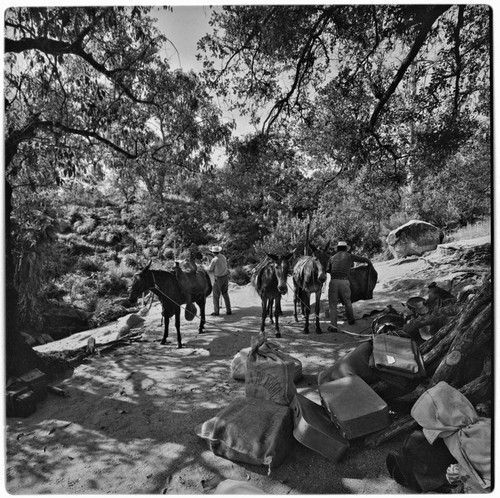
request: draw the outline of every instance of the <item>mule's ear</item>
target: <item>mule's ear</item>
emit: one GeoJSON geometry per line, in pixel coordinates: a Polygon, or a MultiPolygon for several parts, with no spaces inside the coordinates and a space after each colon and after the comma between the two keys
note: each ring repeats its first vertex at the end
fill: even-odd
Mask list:
{"type": "Polygon", "coordinates": [[[329,248],[330,246],[331,240],[328,240],[324,247],[324,251],[326,252],[329,248]]]}
{"type": "Polygon", "coordinates": [[[149,269],[152,263],[152,259],[151,259],[144,269],[142,271],[150,270],[149,269]]]}
{"type": "Polygon", "coordinates": [[[316,252],[317,249],[316,246],[311,243],[309,243],[309,246],[313,253],[316,252]]]}
{"type": "Polygon", "coordinates": [[[287,254],[285,257],[285,259],[290,260],[295,254],[295,250],[291,251],[293,252],[287,254]]]}
{"type": "Polygon", "coordinates": [[[270,254],[266,252],[266,255],[271,259],[274,261],[279,261],[279,257],[278,256],[274,254],[270,254]]]}

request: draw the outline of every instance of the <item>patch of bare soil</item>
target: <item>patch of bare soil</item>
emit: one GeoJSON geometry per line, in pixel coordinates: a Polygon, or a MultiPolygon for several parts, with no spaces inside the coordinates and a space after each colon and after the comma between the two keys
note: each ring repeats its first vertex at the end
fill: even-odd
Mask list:
{"type": "MultiPolygon", "coordinates": [[[[163,328],[159,302],[153,303],[143,325],[133,330],[141,338],[92,355],[76,368],[73,375],[58,384],[69,396],[61,397],[51,394],[39,404],[35,413],[27,418],[7,418],[6,426],[6,490],[13,494],[202,494],[211,493],[224,478],[245,481],[271,494],[399,494],[412,492],[399,485],[389,477],[384,460],[388,452],[401,446],[402,437],[375,448],[364,447],[362,442],[354,441],[342,460],[335,464],[298,443],[282,465],[267,475],[267,468],[229,461],[214,455],[195,433],[195,427],[213,416],[238,396],[244,396],[244,382],[231,379],[230,361],[241,348],[249,346],[251,337],[260,331],[260,300],[252,286],[239,287],[233,285],[230,291],[234,314],[209,317],[205,334],[197,334],[198,318],[191,322],[181,320],[184,349],[177,349],[175,334],[171,329],[169,345],[160,345],[163,328]]],[[[302,333],[302,318],[297,324],[293,317],[293,302],[291,288],[282,305],[284,315],[281,320],[282,349],[302,361],[304,375],[297,384],[297,391],[318,402],[317,374],[358,345],[364,338],[356,334],[368,334],[373,317],[370,313],[391,304],[400,312],[407,298],[425,292],[427,283],[448,281],[462,271],[454,265],[438,265],[427,257],[375,264],[379,277],[372,300],[355,303],[356,325],[339,324],[347,333],[326,333],[328,321],[321,312],[322,335],[302,333]]],[[[118,322],[80,333],[63,340],[36,347],[40,352],[58,352],[83,348],[91,336],[96,339],[97,351],[105,343],[116,339],[122,323],[118,322]]],[[[326,286],[322,296],[322,309],[327,306],[326,286]]],[[[211,296],[207,308],[208,314],[213,310],[211,296]]],[[[274,337],[272,325],[268,324],[266,330],[274,337]]],[[[432,255],[442,261],[443,255],[432,255]]]]}

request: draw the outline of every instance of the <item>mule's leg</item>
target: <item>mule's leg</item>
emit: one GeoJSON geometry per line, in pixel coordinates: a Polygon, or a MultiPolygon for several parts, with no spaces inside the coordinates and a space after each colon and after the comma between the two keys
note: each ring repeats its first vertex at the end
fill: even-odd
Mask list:
{"type": "MultiPolygon", "coordinates": [[[[281,336],[279,328],[279,323],[280,305],[280,301],[281,297],[279,296],[274,299],[276,299],[275,306],[275,337],[280,338],[281,338],[281,336]]],[[[272,299],[271,302],[272,303],[272,299]]],[[[272,308],[272,304],[271,305],[272,308]]]]}
{"type": "Polygon", "coordinates": [[[162,314],[165,323],[164,324],[164,334],[160,344],[163,345],[167,344],[168,333],[169,323],[169,317],[165,309],[164,311],[163,309],[162,314]]]}
{"type": "Polygon", "coordinates": [[[268,313],[270,320],[271,324],[273,324],[273,298],[270,298],[268,302],[269,302],[268,307],[268,313]]]}
{"type": "Polygon", "coordinates": [[[283,312],[281,306],[281,295],[280,298],[277,302],[276,307],[277,305],[278,312],[280,316],[283,316],[283,312]]]}
{"type": "Polygon", "coordinates": [[[197,301],[196,304],[198,305],[200,312],[200,322],[198,332],[200,334],[204,332],[205,320],[205,311],[206,299],[204,296],[204,298],[197,301]]]}
{"type": "Polygon", "coordinates": [[[317,292],[316,293],[315,311],[316,317],[315,315],[316,333],[318,334],[322,334],[322,330],[320,326],[319,316],[320,312],[320,302],[321,290],[317,292]]]}
{"type": "Polygon", "coordinates": [[[310,295],[308,292],[304,291],[302,294],[302,301],[303,311],[305,315],[305,322],[303,332],[305,334],[309,334],[309,326],[310,304],[310,295]]]}
{"type": "Polygon", "coordinates": [[[297,311],[298,293],[298,287],[296,283],[294,281],[294,317],[296,322],[298,322],[297,311]]]}
{"type": "Polygon", "coordinates": [[[181,338],[180,325],[180,306],[176,306],[175,317],[175,327],[177,332],[177,336],[178,348],[179,349],[183,347],[181,338]]]}
{"type": "Polygon", "coordinates": [[[263,297],[261,299],[261,332],[264,332],[265,328],[265,322],[268,312],[268,302],[267,298],[263,297]]]}

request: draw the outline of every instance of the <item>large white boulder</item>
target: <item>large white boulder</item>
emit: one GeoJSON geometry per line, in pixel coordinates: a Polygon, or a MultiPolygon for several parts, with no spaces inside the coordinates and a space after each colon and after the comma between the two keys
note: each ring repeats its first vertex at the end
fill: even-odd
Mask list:
{"type": "Polygon", "coordinates": [[[439,244],[443,241],[444,235],[442,231],[437,227],[429,223],[418,220],[410,220],[409,222],[395,229],[389,233],[386,240],[390,251],[396,259],[412,255],[421,256],[424,252],[435,250],[439,244]]]}

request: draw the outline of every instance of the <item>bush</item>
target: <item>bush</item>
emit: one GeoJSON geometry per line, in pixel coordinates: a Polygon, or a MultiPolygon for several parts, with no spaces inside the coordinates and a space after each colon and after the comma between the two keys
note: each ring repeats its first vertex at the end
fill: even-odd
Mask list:
{"type": "Polygon", "coordinates": [[[250,276],[248,273],[243,267],[240,266],[233,269],[230,269],[230,280],[240,286],[247,285],[250,281],[250,276]]]}
{"type": "Polygon", "coordinates": [[[83,258],[77,263],[76,267],[76,271],[80,270],[84,273],[89,274],[94,272],[98,272],[103,271],[103,266],[92,258],[83,258]]]}
{"type": "Polygon", "coordinates": [[[62,301],[64,297],[68,294],[68,291],[61,286],[54,283],[48,283],[42,291],[42,297],[48,299],[54,299],[60,301],[62,301]]]}
{"type": "Polygon", "coordinates": [[[115,272],[112,272],[111,274],[103,279],[99,282],[97,291],[97,295],[101,297],[109,295],[120,295],[127,292],[128,288],[127,280],[119,275],[115,272]]]}

